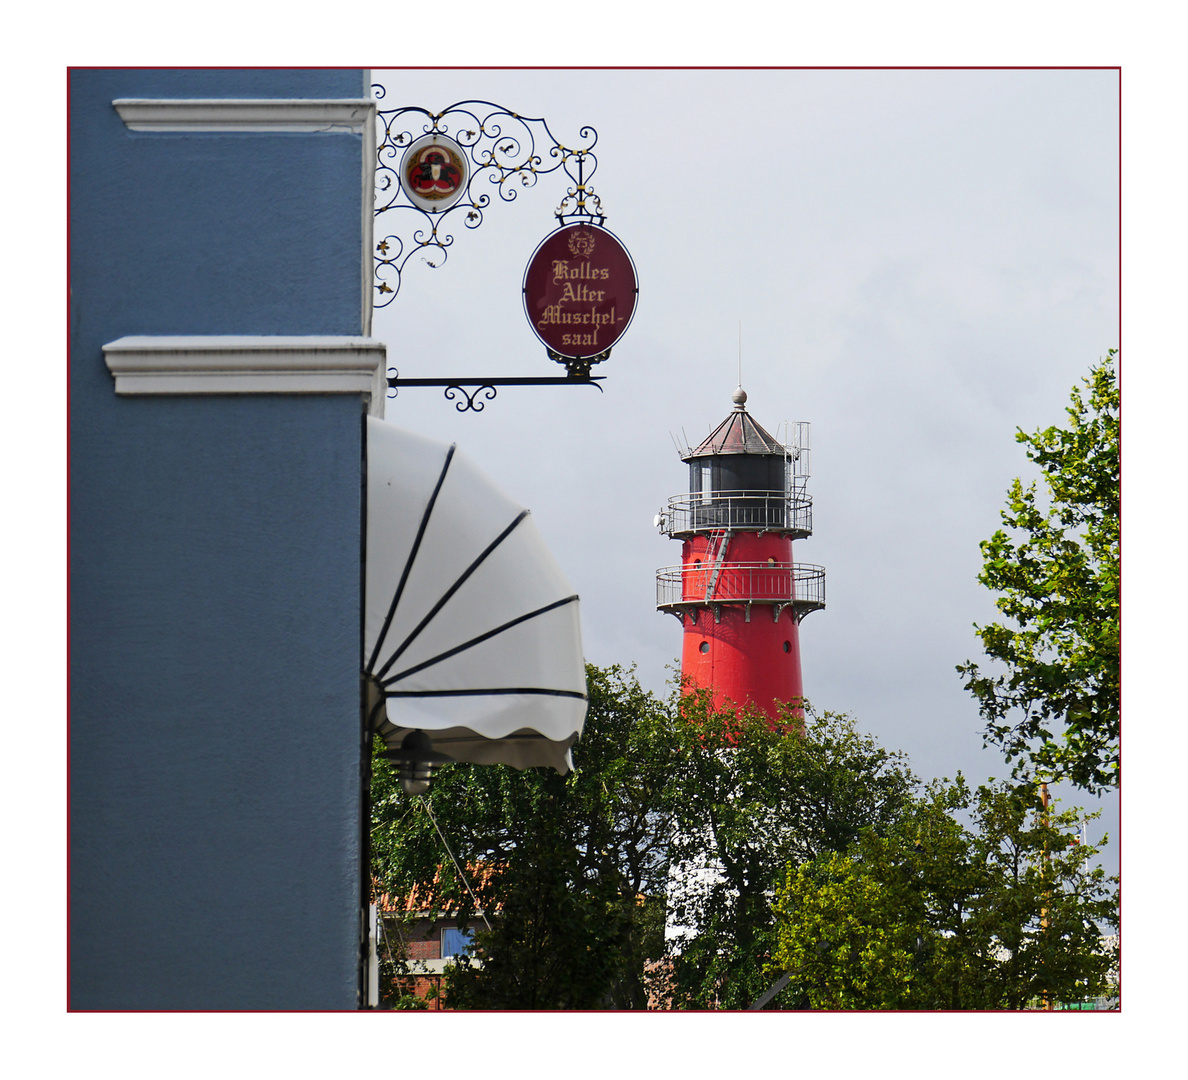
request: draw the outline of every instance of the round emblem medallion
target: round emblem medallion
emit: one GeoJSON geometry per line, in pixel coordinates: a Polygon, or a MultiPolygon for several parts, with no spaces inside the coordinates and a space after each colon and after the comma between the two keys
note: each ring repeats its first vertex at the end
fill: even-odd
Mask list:
{"type": "Polygon", "coordinates": [[[431,134],[414,141],[405,153],[401,163],[400,176],[401,185],[406,194],[415,205],[426,211],[439,212],[449,208],[464,194],[469,177],[469,169],[466,154],[455,141],[441,134],[431,134]]]}

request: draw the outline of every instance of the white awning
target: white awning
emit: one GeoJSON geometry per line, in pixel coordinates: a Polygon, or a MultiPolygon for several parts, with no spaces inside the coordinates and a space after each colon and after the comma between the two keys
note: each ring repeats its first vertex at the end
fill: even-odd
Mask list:
{"type": "Polygon", "coordinates": [[[571,767],[569,750],[581,732],[586,710],[586,686],[576,596],[545,545],[527,510],[512,501],[454,446],[420,436],[368,416],[365,649],[364,664],[372,724],[389,748],[396,751],[409,731],[421,730],[431,737],[434,751],[458,761],[508,764],[518,768],[552,766],[564,773],[571,767]]]}

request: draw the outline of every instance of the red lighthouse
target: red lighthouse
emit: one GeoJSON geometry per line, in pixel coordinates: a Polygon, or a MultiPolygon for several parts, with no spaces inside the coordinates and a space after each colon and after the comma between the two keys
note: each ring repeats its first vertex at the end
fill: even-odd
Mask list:
{"type": "Polygon", "coordinates": [[[732,396],[735,408],[699,446],[680,455],[689,466],[689,493],[672,497],[657,519],[662,532],[682,542],[682,565],[657,571],[657,608],[677,616],[683,624],[682,675],[691,687],[711,690],[714,704],[754,705],[775,720],[780,703],[798,705],[803,696],[798,627],[807,613],[824,607],[824,568],[793,562],[792,542],[811,535],[811,499],[805,491],[808,477],[808,424],[798,424],[794,444],[786,447],[756,422],[746,410],[747,394],[739,387],[732,396]]]}

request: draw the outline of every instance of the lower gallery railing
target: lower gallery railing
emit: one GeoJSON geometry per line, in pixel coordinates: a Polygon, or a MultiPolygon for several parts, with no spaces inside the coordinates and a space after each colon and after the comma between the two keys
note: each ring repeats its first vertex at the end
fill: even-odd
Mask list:
{"type": "Polygon", "coordinates": [[[706,565],[664,567],[657,571],[657,607],[663,609],[702,604],[751,603],[793,604],[808,611],[825,606],[824,568],[813,564],[756,562],[726,562],[717,567],[706,565]]]}

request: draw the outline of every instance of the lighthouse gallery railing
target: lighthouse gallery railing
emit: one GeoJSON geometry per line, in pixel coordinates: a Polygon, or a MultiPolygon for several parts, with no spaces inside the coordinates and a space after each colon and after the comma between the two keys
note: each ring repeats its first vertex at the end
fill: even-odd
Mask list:
{"type": "Polygon", "coordinates": [[[657,607],[670,610],[724,603],[758,603],[790,605],[805,613],[825,607],[825,569],[815,564],[754,562],[728,562],[722,564],[715,580],[713,566],[706,564],[667,567],[657,570],[657,607]]]}
{"type": "Polygon", "coordinates": [[[666,534],[674,536],[718,529],[769,530],[790,534],[795,538],[805,538],[812,533],[812,500],[810,496],[797,492],[792,493],[740,491],[714,491],[705,493],[690,493],[671,497],[661,516],[661,528],[666,534]]]}

